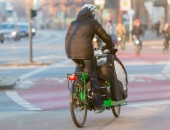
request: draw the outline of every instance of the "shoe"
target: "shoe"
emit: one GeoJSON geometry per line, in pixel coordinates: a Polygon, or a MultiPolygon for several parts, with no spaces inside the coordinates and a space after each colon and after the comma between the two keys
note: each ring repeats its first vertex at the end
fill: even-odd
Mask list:
{"type": "Polygon", "coordinates": [[[94,112],[97,114],[98,113],[102,113],[105,109],[105,107],[103,106],[99,106],[94,108],[94,112]]]}

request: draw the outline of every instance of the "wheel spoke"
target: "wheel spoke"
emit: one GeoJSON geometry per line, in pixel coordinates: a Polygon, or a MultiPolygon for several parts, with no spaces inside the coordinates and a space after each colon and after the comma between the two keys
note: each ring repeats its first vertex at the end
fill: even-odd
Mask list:
{"type": "Polygon", "coordinates": [[[74,112],[78,121],[81,123],[83,122],[84,114],[84,110],[81,109],[83,108],[77,107],[76,107],[74,112]]]}
{"type": "Polygon", "coordinates": [[[71,95],[72,99],[70,105],[71,114],[73,121],[76,126],[81,127],[83,126],[86,120],[87,114],[87,110],[88,109],[84,108],[83,102],[80,97],[80,91],[81,93],[83,86],[82,88],[81,83],[79,83],[75,82],[72,87],[73,87],[71,92],[72,96],[71,95]]]}

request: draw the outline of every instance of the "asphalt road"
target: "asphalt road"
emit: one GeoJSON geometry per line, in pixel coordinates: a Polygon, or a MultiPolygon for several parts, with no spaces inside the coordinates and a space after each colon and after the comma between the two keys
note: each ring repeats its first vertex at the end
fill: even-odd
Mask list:
{"type": "MultiPolygon", "coordinates": [[[[169,104],[163,104],[165,105],[160,104],[154,105],[151,103],[149,103],[153,105],[145,106],[124,106],[122,109],[120,117],[116,118],[113,116],[111,111],[104,111],[103,113],[99,114],[94,114],[94,112],[88,112],[87,120],[85,126],[80,129],[85,130],[126,130],[161,130],[161,129],[165,130],[169,130],[169,126],[170,112],[169,108],[170,106],[169,104]]],[[[28,112],[24,111],[16,112],[6,112],[0,113],[0,128],[4,130],[42,130],[77,130],[81,128],[76,128],[72,122],[69,111],[68,109],[62,109],[64,110],[50,111],[32,111],[28,112]]]]}
{"type": "MultiPolygon", "coordinates": [[[[48,30],[48,31],[41,32],[34,38],[33,49],[34,62],[51,63],[51,66],[44,66],[34,65],[18,67],[14,66],[17,64],[29,63],[29,43],[28,39],[23,39],[19,42],[7,41],[0,46],[0,54],[2,58],[0,60],[1,65],[0,72],[0,76],[8,76],[17,77],[21,79],[29,85],[25,87],[22,83],[16,90],[0,90],[0,128],[6,130],[19,130],[23,129],[28,130],[58,130],[62,129],[63,130],[68,129],[73,130],[77,129],[72,122],[69,111],[68,106],[59,108],[57,108],[49,98],[49,95],[54,96],[61,92],[68,93],[65,88],[57,93],[57,88],[54,87],[59,85],[60,81],[65,81],[66,73],[74,71],[74,64],[66,58],[64,51],[64,31],[58,32],[48,30]],[[35,80],[37,84],[51,86],[51,89],[44,89],[43,86],[37,86],[29,82],[35,80]],[[39,109],[42,104],[37,103],[37,101],[47,102],[52,106],[41,106],[48,109],[39,109]],[[3,64],[8,64],[11,63],[13,64],[8,66],[3,66],[3,64]],[[24,103],[29,104],[29,108],[24,106],[24,103]],[[29,89],[29,87],[37,87],[37,89],[29,89]],[[47,79],[52,82],[43,82],[47,79]],[[42,98],[48,97],[48,101],[47,99],[42,100],[42,98]],[[17,96],[14,101],[13,96],[17,96]],[[36,102],[31,99],[35,98],[36,102]],[[38,91],[38,95],[34,93],[38,91]],[[21,105],[21,100],[24,101],[21,105]],[[35,109],[30,109],[31,106],[35,109]],[[57,83],[55,80],[52,79],[57,79],[57,83]]],[[[94,112],[89,112],[86,124],[82,129],[103,130],[113,129],[120,130],[144,130],[152,130],[150,129],[158,130],[162,129],[169,130],[169,118],[170,120],[169,110],[170,102],[167,94],[163,100],[159,101],[150,99],[148,103],[147,99],[145,101],[135,100],[135,102],[131,102],[126,106],[122,106],[121,116],[118,118],[114,118],[111,111],[106,111],[101,114],[94,114],[94,112]]],[[[143,77],[143,86],[140,87],[141,79],[139,82],[135,82],[139,75],[149,76],[149,78],[159,75],[157,80],[151,80],[151,90],[155,85],[160,86],[155,93],[161,96],[157,92],[161,92],[161,89],[167,92],[167,85],[170,81],[164,80],[168,82],[165,87],[163,83],[161,74],[166,70],[167,74],[169,70],[169,54],[162,54],[161,48],[161,44],[157,45],[144,45],[140,58],[135,56],[132,45],[128,44],[126,53],[121,52],[117,54],[125,66],[130,80],[130,85],[134,87],[129,93],[133,93],[134,89],[136,94],[133,98],[138,99],[138,96],[144,95],[143,97],[147,97],[147,86],[150,79],[143,77]],[[146,90],[139,94],[138,93],[142,88],[146,90]],[[161,81],[156,84],[153,83],[160,80],[161,81]]],[[[67,96],[65,96],[63,102],[68,104],[67,96]]],[[[61,85],[66,85],[62,82],[61,85]]]]}

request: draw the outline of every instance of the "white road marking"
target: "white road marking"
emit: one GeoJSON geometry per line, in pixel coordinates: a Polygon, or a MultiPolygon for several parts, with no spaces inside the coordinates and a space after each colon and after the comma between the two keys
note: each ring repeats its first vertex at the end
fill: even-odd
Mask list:
{"type": "Polygon", "coordinates": [[[170,75],[170,59],[169,62],[164,68],[162,71],[162,73],[165,73],[163,74],[169,73],[170,75]]]}
{"type": "MultiPolygon", "coordinates": [[[[156,101],[151,101],[135,102],[129,103],[124,107],[130,107],[143,109],[156,111],[154,110],[160,110],[152,107],[162,105],[168,105],[170,104],[170,100],[158,100],[156,101]]],[[[35,110],[43,110],[43,109],[33,106],[33,105],[24,99],[20,96],[18,94],[16,91],[6,91],[7,96],[11,98],[14,102],[18,103],[17,104],[22,106],[28,110],[32,111],[35,110]]],[[[63,102],[68,102],[68,100],[66,101],[67,100],[60,102],[58,102],[58,104],[59,106],[63,104],[63,102]]],[[[53,103],[52,101],[51,103],[53,103]]]]}
{"type": "Polygon", "coordinates": [[[68,60],[64,61],[63,61],[62,62],[54,64],[47,66],[45,66],[41,68],[37,69],[26,74],[20,76],[19,79],[21,81],[30,77],[34,75],[42,72],[50,68],[59,67],[64,67],[63,64],[63,62],[65,63],[64,64],[68,64],[67,63],[68,60]]]}
{"type": "MultiPolygon", "coordinates": [[[[145,109],[145,110],[153,110],[153,111],[157,111],[158,109],[155,109],[155,108],[149,108],[149,107],[138,107],[138,106],[130,106],[130,107],[134,107],[135,108],[145,109]]],[[[128,105],[129,106],[129,105],[128,105]]]]}
{"type": "Polygon", "coordinates": [[[16,91],[6,91],[6,95],[12,99],[13,101],[17,103],[17,104],[22,106],[28,110],[41,110],[43,109],[34,106],[30,103],[28,102],[20,96],[18,94],[16,91]]]}
{"type": "Polygon", "coordinates": [[[152,81],[149,79],[140,79],[136,77],[147,77],[153,79],[165,80],[168,78],[161,74],[154,74],[154,76],[153,78],[153,74],[129,74],[128,77],[128,81],[131,82],[143,82],[148,83],[152,81]]]}
{"type": "Polygon", "coordinates": [[[39,69],[33,71],[29,73],[23,75],[19,77],[19,80],[23,80],[28,78],[38,73],[42,72],[50,67],[46,66],[44,67],[43,67],[39,69]]]}
{"type": "Polygon", "coordinates": [[[130,103],[126,106],[130,107],[141,108],[151,110],[159,110],[154,108],[148,108],[150,107],[162,105],[169,105],[170,104],[170,100],[159,100],[155,101],[146,101],[140,102],[134,103],[136,102],[130,103]]]}
{"type": "Polygon", "coordinates": [[[43,56],[38,56],[33,59],[36,61],[40,60],[40,61],[44,59],[49,59],[47,60],[52,59],[58,59],[56,60],[61,59],[66,59],[66,56],[62,55],[56,55],[58,56],[54,55],[47,55],[43,56]]]}

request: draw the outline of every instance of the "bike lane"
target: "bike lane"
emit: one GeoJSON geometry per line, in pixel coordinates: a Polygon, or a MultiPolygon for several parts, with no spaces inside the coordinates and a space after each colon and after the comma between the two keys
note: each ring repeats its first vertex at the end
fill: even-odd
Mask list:
{"type": "MultiPolygon", "coordinates": [[[[67,84],[67,80],[64,78],[58,78],[48,79],[41,78],[37,79],[27,79],[27,80],[20,83],[21,86],[27,86],[27,89],[19,89],[16,91],[6,91],[6,93],[10,98],[23,107],[24,107],[28,110],[53,110],[67,108],[69,107],[69,92],[67,84]]],[[[166,77],[161,75],[155,75],[154,77],[151,75],[142,75],[144,76],[136,75],[129,75],[128,94],[127,102],[130,103],[143,101],[147,101],[160,100],[170,99],[170,93],[169,95],[170,87],[170,76],[166,77]]]]}
{"type": "MultiPolygon", "coordinates": [[[[19,82],[16,86],[16,91],[6,91],[6,94],[13,100],[18,104],[24,107],[28,110],[51,110],[67,108],[69,107],[69,92],[66,78],[31,78],[31,76],[27,76],[29,77],[25,78],[19,82]]],[[[144,101],[159,100],[169,99],[170,97],[168,93],[170,89],[170,76],[161,74],[162,73],[152,75],[152,74],[129,74],[128,72],[128,78],[129,82],[128,87],[128,91],[129,97],[128,95],[127,102],[129,102],[127,103],[144,101]]],[[[157,55],[150,54],[150,56],[146,55],[143,55],[138,58],[134,58],[136,57],[130,53],[126,54],[118,54],[118,58],[121,59],[122,63],[126,66],[127,65],[131,66],[146,65],[144,66],[150,65],[152,66],[162,64],[166,64],[166,66],[169,66],[169,55],[167,54],[163,55],[155,54],[157,55]]],[[[65,67],[74,67],[74,64],[69,60],[68,60],[58,64],[57,64],[52,67],[58,67],[56,68],[65,67]]],[[[148,72],[149,73],[149,69],[148,72]]]]}

